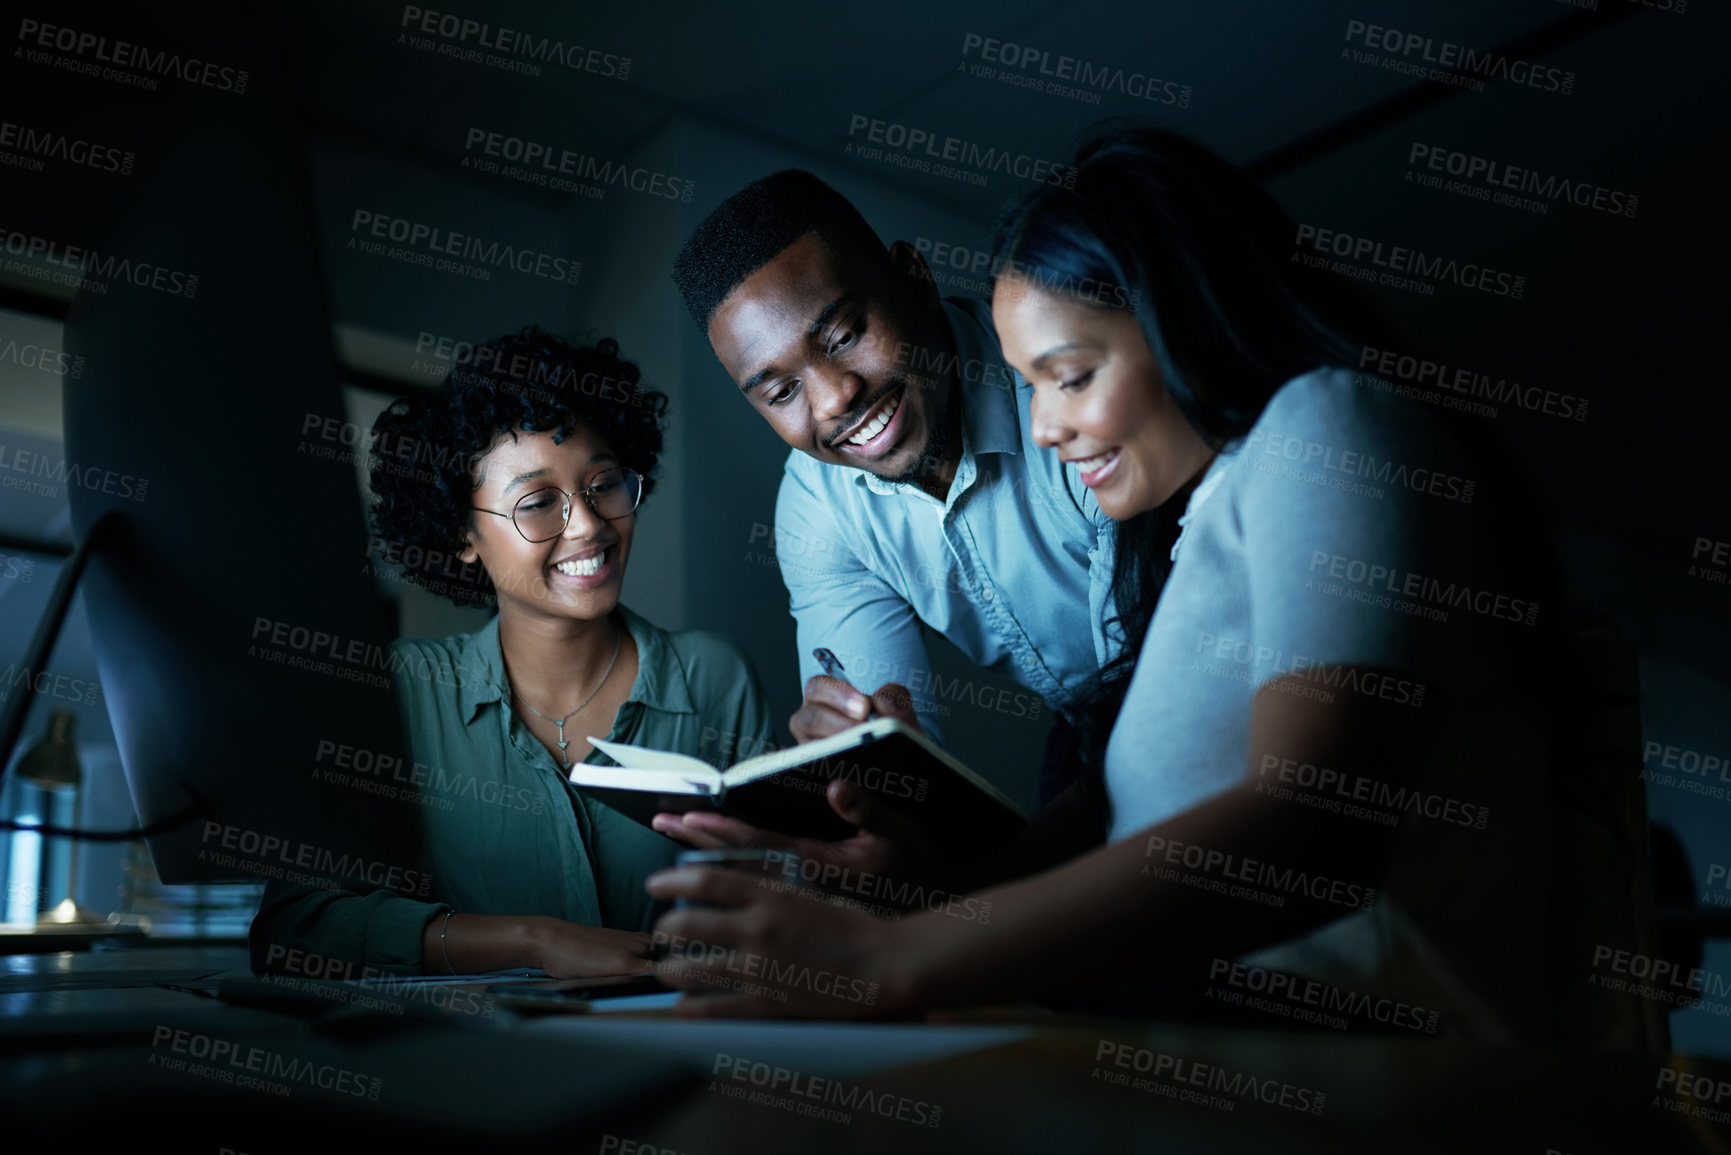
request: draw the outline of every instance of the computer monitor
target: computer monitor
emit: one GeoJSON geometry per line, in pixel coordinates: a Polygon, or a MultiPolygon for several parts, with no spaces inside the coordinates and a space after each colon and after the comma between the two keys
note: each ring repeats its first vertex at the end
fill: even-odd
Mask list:
{"type": "Polygon", "coordinates": [[[91,556],[81,587],[115,735],[138,818],[147,826],[199,800],[201,816],[148,839],[158,874],[167,883],[235,878],[304,880],[327,886],[357,877],[397,884],[415,864],[417,812],[352,777],[357,758],[374,773],[400,763],[406,748],[395,700],[387,618],[365,569],[365,516],[352,463],[305,451],[306,423],[344,415],[321,273],[305,147],[298,133],[287,76],[271,71],[268,51],[260,57],[244,99],[192,91],[157,122],[174,127],[154,143],[125,218],[88,221],[86,278],[65,319],[65,347],[85,368],[65,389],[66,458],[116,484],[71,486],[74,532],[81,540],[99,516],[112,513],[113,530],[91,556]]]}

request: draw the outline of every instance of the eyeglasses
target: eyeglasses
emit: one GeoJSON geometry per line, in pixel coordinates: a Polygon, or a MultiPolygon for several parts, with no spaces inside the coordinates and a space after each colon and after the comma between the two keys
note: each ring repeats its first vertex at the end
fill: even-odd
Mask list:
{"type": "Polygon", "coordinates": [[[630,468],[618,468],[599,473],[589,486],[570,492],[550,487],[534,491],[521,498],[509,515],[481,507],[470,508],[510,519],[521,536],[530,543],[540,543],[556,537],[565,531],[572,507],[572,498],[580,496],[595,515],[603,520],[616,520],[632,515],[639,504],[642,494],[642,478],[630,468]]]}

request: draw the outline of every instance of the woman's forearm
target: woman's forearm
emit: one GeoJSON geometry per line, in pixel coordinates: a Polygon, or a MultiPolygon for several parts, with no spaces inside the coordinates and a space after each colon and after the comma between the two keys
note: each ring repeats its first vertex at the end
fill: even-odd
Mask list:
{"type": "Polygon", "coordinates": [[[422,934],[422,972],[428,974],[471,974],[518,968],[541,969],[542,924],[548,920],[537,916],[454,914],[439,913],[428,922],[422,934]]]}
{"type": "Polygon", "coordinates": [[[453,914],[447,927],[442,913],[429,922],[422,935],[422,970],[430,974],[471,974],[523,968],[541,970],[554,978],[587,977],[644,973],[652,968],[651,938],[646,932],[587,926],[548,916],[453,914]]]}
{"type": "Polygon", "coordinates": [[[935,910],[908,919],[897,928],[890,967],[891,998],[907,1009],[999,1002],[1106,986],[1136,985],[1162,973],[1199,972],[1212,957],[1231,957],[1290,938],[1371,903],[1386,856],[1385,839],[1362,823],[1321,812],[1274,805],[1246,784],[1182,815],[1041,874],[978,894],[988,917],[966,921],[935,910]]]}

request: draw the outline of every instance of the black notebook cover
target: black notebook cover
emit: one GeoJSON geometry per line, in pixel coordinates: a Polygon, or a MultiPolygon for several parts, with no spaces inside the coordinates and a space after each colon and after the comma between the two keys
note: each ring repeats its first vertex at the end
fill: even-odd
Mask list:
{"type": "Polygon", "coordinates": [[[827,783],[837,778],[852,781],[918,824],[949,855],[998,846],[1027,826],[1025,817],[1007,798],[976,783],[899,726],[888,733],[863,735],[859,744],[727,790],[720,806],[710,795],[576,785],[581,792],[648,827],[655,813],[715,809],[757,827],[790,836],[834,840],[849,837],[856,829],[839,817],[826,800],[827,783]]]}

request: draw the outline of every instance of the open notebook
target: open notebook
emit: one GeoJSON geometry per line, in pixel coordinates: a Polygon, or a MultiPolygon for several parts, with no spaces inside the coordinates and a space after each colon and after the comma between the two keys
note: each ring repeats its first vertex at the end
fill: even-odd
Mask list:
{"type": "Polygon", "coordinates": [[[569,773],[570,780],[601,802],[648,826],[656,812],[711,807],[760,827],[789,835],[831,839],[845,837],[854,830],[835,813],[826,800],[827,783],[838,778],[854,782],[921,825],[938,843],[954,848],[1000,843],[1027,825],[1025,815],[1011,799],[917,731],[895,719],[870,719],[827,738],[753,757],[722,771],[692,756],[590,738],[595,747],[620,765],[576,764],[569,773]]]}

